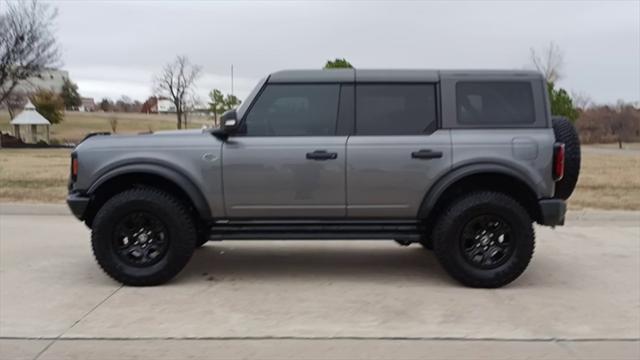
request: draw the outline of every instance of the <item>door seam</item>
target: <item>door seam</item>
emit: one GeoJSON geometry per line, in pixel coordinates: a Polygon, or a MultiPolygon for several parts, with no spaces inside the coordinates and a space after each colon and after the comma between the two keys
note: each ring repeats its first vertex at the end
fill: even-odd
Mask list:
{"type": "Polygon", "coordinates": [[[344,154],[345,152],[344,173],[344,208],[345,212],[344,213],[344,217],[347,218],[349,217],[348,202],[348,149],[348,145],[350,137],[348,134],[345,143],[344,154]]]}

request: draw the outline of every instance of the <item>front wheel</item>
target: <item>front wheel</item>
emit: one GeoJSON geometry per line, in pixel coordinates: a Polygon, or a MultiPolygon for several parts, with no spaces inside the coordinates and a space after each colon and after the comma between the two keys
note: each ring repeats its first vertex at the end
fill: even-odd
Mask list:
{"type": "Polygon", "coordinates": [[[136,188],[119,193],[107,201],[98,212],[93,223],[92,232],[92,247],[97,262],[108,275],[123,284],[135,286],[147,286],[165,283],[180,272],[193,254],[197,237],[194,221],[182,203],[170,194],[151,188],[136,188]]]}
{"type": "Polygon", "coordinates": [[[434,228],[434,251],[440,263],[451,276],[463,284],[471,287],[494,288],[503,286],[511,282],[521,275],[529,263],[534,251],[535,243],[532,221],[526,210],[514,199],[502,193],[487,191],[468,194],[454,201],[440,217],[434,228]]]}

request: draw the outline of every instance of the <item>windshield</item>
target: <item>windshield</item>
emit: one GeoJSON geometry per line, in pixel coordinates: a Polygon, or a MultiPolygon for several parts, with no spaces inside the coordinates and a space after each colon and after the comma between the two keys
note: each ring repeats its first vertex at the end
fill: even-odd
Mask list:
{"type": "Polygon", "coordinates": [[[239,119],[241,119],[251,103],[268,78],[269,77],[263,77],[258,83],[237,109],[236,112],[238,120],[239,119]]]}

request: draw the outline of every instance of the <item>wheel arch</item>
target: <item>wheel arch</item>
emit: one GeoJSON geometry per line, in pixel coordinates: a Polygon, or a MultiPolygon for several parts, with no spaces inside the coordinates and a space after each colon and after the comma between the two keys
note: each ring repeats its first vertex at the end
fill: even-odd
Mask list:
{"type": "Polygon", "coordinates": [[[454,169],[442,177],[432,186],[424,197],[418,213],[418,218],[428,221],[432,221],[439,210],[451,200],[463,193],[478,190],[493,190],[505,193],[511,196],[523,205],[533,220],[539,221],[541,217],[535,185],[520,171],[502,164],[490,163],[475,163],[454,169]]]}
{"type": "Polygon", "coordinates": [[[201,219],[211,219],[211,211],[202,192],[192,180],[178,171],[167,166],[153,163],[131,163],[113,167],[100,174],[87,190],[87,195],[91,198],[84,221],[90,226],[93,218],[102,205],[115,194],[121,191],[138,186],[148,186],[158,188],[173,194],[184,201],[191,208],[196,216],[201,219]]]}

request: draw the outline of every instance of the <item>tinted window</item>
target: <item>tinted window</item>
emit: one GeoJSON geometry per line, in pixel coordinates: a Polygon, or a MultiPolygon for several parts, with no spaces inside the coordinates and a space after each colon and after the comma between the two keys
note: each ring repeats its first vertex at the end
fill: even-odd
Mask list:
{"type": "Polygon", "coordinates": [[[425,84],[363,84],[356,87],[356,134],[361,135],[410,135],[430,133],[436,130],[436,118],[435,85],[425,84]]]}
{"type": "Polygon", "coordinates": [[[457,82],[456,87],[457,115],[459,124],[474,125],[483,125],[487,124],[500,125],[533,123],[535,119],[532,89],[529,82],[457,82]]]}
{"type": "Polygon", "coordinates": [[[247,116],[245,121],[246,135],[251,136],[322,136],[335,134],[338,107],[339,85],[331,84],[306,85],[301,84],[269,84],[263,91],[247,116]]]}

